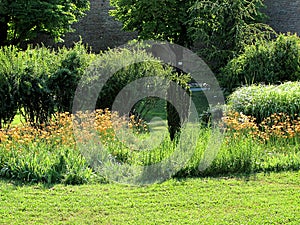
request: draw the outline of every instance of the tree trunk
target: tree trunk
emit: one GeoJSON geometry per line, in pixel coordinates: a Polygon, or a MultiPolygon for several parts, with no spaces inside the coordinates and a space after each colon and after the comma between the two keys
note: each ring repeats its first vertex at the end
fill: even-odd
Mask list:
{"type": "MultiPolygon", "coordinates": [[[[171,140],[175,140],[175,137],[179,135],[182,124],[188,117],[189,107],[190,102],[189,101],[188,94],[186,91],[186,95],[180,95],[179,92],[182,87],[178,84],[171,86],[167,89],[167,116],[169,135],[171,140]],[[173,106],[176,105],[177,109],[173,106]]],[[[171,63],[174,68],[174,72],[177,72],[179,75],[184,73],[182,63],[178,63],[183,61],[183,48],[184,47],[170,44],[166,48],[158,44],[151,47],[151,51],[152,55],[159,58],[167,64],[171,63]],[[175,61],[169,51],[173,51],[171,52],[176,56],[175,61]]]]}

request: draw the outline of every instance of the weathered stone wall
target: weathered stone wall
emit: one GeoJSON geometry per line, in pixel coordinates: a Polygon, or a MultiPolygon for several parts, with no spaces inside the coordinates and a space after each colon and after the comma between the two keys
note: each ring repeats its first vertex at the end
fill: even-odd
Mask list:
{"type": "MultiPolygon", "coordinates": [[[[111,8],[109,4],[109,0],[91,0],[91,8],[85,17],[81,19],[79,23],[73,25],[77,32],[66,34],[64,45],[71,46],[74,42],[78,41],[80,36],[81,36],[84,43],[88,43],[92,48],[96,52],[107,49],[108,47],[112,48],[126,43],[127,41],[136,37],[136,33],[132,33],[121,31],[122,25],[111,17],[108,12],[111,8]]],[[[300,34],[300,0],[265,0],[266,7],[265,11],[269,18],[267,22],[269,24],[278,32],[288,32],[300,34]]],[[[54,43],[41,36],[38,41],[50,46],[54,43]]]]}
{"type": "Polygon", "coordinates": [[[275,29],[275,31],[285,33],[289,32],[294,33],[298,33],[296,34],[300,35],[300,0],[265,0],[265,5],[268,7],[264,10],[269,17],[267,23],[275,29]]]}
{"type": "Polygon", "coordinates": [[[81,36],[83,42],[91,46],[93,51],[98,52],[105,49],[114,47],[119,46],[136,37],[138,35],[133,32],[126,32],[121,30],[122,24],[109,15],[109,10],[112,8],[109,4],[109,0],[90,0],[90,11],[88,11],[86,16],[77,23],[72,26],[76,31],[71,33],[66,34],[64,43],[55,45],[51,40],[45,36],[40,36],[35,42],[43,42],[47,46],[60,46],[64,45],[68,47],[72,46],[74,42],[79,41],[81,36]]]}

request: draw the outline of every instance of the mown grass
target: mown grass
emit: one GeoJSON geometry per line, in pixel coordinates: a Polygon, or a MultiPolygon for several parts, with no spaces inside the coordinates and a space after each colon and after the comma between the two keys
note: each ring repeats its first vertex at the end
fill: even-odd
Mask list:
{"type": "Polygon", "coordinates": [[[178,180],[173,179],[163,183],[140,187],[115,184],[99,184],[75,186],[66,186],[62,185],[46,186],[41,184],[33,185],[25,185],[5,180],[0,180],[0,224],[295,224],[299,224],[300,218],[300,171],[279,173],[257,174],[246,177],[199,178],[178,180]]]}

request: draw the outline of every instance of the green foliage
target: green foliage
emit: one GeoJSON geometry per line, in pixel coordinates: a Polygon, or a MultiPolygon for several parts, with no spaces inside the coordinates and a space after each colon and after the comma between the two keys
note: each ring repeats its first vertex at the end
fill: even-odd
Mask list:
{"type": "Polygon", "coordinates": [[[228,61],[238,54],[242,52],[245,45],[254,43],[260,40],[269,39],[271,34],[275,33],[272,28],[262,22],[265,17],[265,15],[259,11],[264,5],[262,0],[254,0],[250,1],[242,0],[211,0],[207,1],[197,1],[190,9],[191,18],[189,22],[189,33],[193,36],[193,40],[200,42],[201,46],[199,54],[202,57],[209,63],[214,72],[218,72],[220,68],[226,65],[228,61]]]}
{"type": "MultiPolygon", "coordinates": [[[[166,97],[168,93],[168,89],[170,81],[176,82],[183,87],[187,88],[187,84],[190,79],[189,75],[178,74],[174,72],[172,68],[167,65],[163,65],[160,61],[149,54],[144,49],[130,51],[132,50],[121,49],[123,50],[112,50],[105,53],[100,56],[99,60],[95,66],[98,70],[97,74],[106,74],[112,71],[116,71],[108,81],[101,81],[101,83],[106,83],[102,89],[97,103],[97,107],[102,109],[107,108],[111,109],[116,97],[125,86],[131,83],[130,97],[126,96],[127,100],[140,96],[142,92],[150,88],[152,93],[159,93],[166,97]],[[146,77],[153,77],[151,87],[148,87],[149,81],[145,82],[142,86],[135,87],[131,82],[146,77]],[[123,68],[119,69],[121,64],[123,68]],[[165,79],[165,82],[161,81],[165,79]]],[[[171,113],[169,113],[168,121],[176,121],[169,127],[175,128],[175,124],[178,128],[177,121],[180,123],[177,112],[174,108],[171,113]]],[[[149,108],[153,107],[157,101],[153,98],[145,98],[143,101],[150,103],[149,108]]],[[[136,112],[138,118],[143,112],[139,110],[140,108],[138,103],[134,102],[135,106],[132,111],[136,112]]],[[[179,128],[170,131],[170,135],[174,134],[179,128]]],[[[94,79],[91,79],[92,83],[87,86],[92,86],[94,79]]],[[[170,106],[167,102],[167,107],[169,112],[170,106]]],[[[172,98],[176,95],[178,93],[173,93],[172,98]]],[[[184,109],[188,109],[188,105],[184,109]]],[[[180,101],[178,97],[176,100],[180,101]]]]}
{"type": "Polygon", "coordinates": [[[293,117],[300,112],[300,82],[288,82],[277,86],[273,85],[264,86],[266,85],[254,85],[247,87],[243,87],[238,89],[229,96],[228,105],[233,111],[240,112],[244,113],[246,115],[250,115],[254,116],[257,120],[259,122],[275,113],[285,113],[293,117]]]}
{"type": "MultiPolygon", "coordinates": [[[[27,122],[29,122],[33,125],[38,125],[47,122],[55,112],[70,112],[72,108],[73,98],[80,79],[82,78],[87,68],[90,70],[96,69],[98,73],[86,79],[86,87],[93,87],[96,79],[101,83],[105,84],[100,94],[95,93],[98,98],[97,108],[111,108],[117,94],[128,84],[140,78],[147,77],[161,77],[156,82],[154,89],[167,92],[168,80],[174,80],[183,85],[188,83],[189,76],[179,76],[173,73],[172,68],[162,64],[160,61],[151,56],[144,50],[110,50],[97,56],[88,52],[84,46],[79,43],[74,48],[70,49],[65,48],[53,51],[43,47],[29,48],[24,51],[19,51],[12,47],[4,47],[0,50],[1,64],[0,76],[2,80],[3,92],[1,96],[5,104],[2,104],[1,119],[2,125],[10,123],[14,117],[18,109],[27,122]],[[105,76],[98,76],[112,72],[112,76],[108,81],[104,80],[105,76]],[[166,78],[166,82],[161,81],[166,78]]],[[[157,103],[152,98],[147,100],[152,106],[157,103]]],[[[135,95],[139,94],[139,90],[134,89],[135,95]]],[[[142,88],[147,88],[146,82],[142,88]]]]}
{"type": "Polygon", "coordinates": [[[1,126],[8,124],[12,121],[18,109],[26,121],[36,125],[47,122],[56,111],[71,111],[73,96],[79,80],[87,67],[94,58],[94,54],[90,54],[84,46],[79,43],[74,48],[70,49],[63,48],[56,51],[51,50],[44,47],[37,47],[33,48],[29,47],[24,51],[20,51],[16,48],[11,46],[0,48],[0,84],[1,88],[0,95],[1,100],[0,119],[1,126]]]}
{"type": "Polygon", "coordinates": [[[88,53],[85,47],[78,42],[73,48],[69,50],[65,49],[61,49],[58,53],[61,58],[60,64],[55,72],[51,76],[49,79],[49,89],[51,90],[51,94],[54,99],[55,107],[58,112],[72,112],[72,105],[74,94],[78,84],[86,69],[90,64],[96,55],[88,53]]]}
{"type": "Polygon", "coordinates": [[[18,107],[17,101],[19,97],[18,88],[18,84],[17,75],[19,70],[22,65],[22,62],[17,60],[17,56],[18,52],[17,48],[13,47],[5,47],[0,52],[0,96],[1,101],[0,110],[0,129],[6,124],[10,124],[12,121],[17,111],[18,107]]]}
{"type": "MultiPolygon", "coordinates": [[[[87,90],[82,93],[94,93],[98,95],[98,87],[93,91],[93,87],[95,83],[104,84],[99,95],[96,107],[102,109],[108,108],[111,109],[114,102],[116,102],[116,98],[123,88],[130,84],[131,85],[130,92],[130,98],[139,96],[144,91],[150,88],[152,92],[156,93],[167,94],[168,85],[170,80],[174,80],[183,85],[187,85],[187,83],[190,79],[188,75],[180,76],[179,78],[178,74],[174,74],[173,70],[170,66],[164,65],[158,60],[142,49],[133,50],[121,49],[107,51],[97,56],[96,60],[91,65],[88,69],[91,73],[88,72],[84,78],[85,85],[84,85],[87,90]],[[142,78],[151,78],[151,79],[142,81],[142,85],[131,83],[142,78]],[[105,80],[109,76],[111,77],[107,80],[105,80]]],[[[147,109],[140,107],[142,103],[133,102],[137,104],[133,107],[136,113],[141,113],[147,111],[147,109]]],[[[154,106],[158,100],[154,98],[139,99],[150,104],[148,107],[154,106]]],[[[79,101],[78,105],[82,103],[79,101]]]]}
{"type": "Polygon", "coordinates": [[[55,69],[55,65],[59,60],[52,51],[45,48],[40,48],[32,49],[28,48],[26,51],[22,51],[19,53],[21,56],[20,60],[22,60],[26,66],[23,69],[18,75],[19,83],[19,91],[20,99],[18,99],[18,104],[22,114],[27,121],[33,124],[38,124],[46,122],[51,116],[54,112],[54,104],[53,100],[51,96],[51,91],[48,86],[49,77],[54,73],[55,69]]]}
{"type": "Polygon", "coordinates": [[[222,84],[230,93],[235,88],[246,84],[248,85],[256,83],[277,84],[286,81],[294,81],[299,80],[300,70],[300,39],[295,35],[279,35],[276,40],[265,42],[261,42],[254,45],[247,46],[244,53],[233,59],[229,63],[222,71],[222,84]]]}
{"type": "Polygon", "coordinates": [[[191,46],[191,40],[187,33],[187,25],[186,23],[189,17],[188,9],[194,2],[190,0],[166,0],[162,1],[132,0],[111,0],[110,2],[114,9],[110,11],[111,15],[121,22],[123,23],[123,29],[130,31],[137,31],[140,39],[144,40],[148,40],[152,39],[172,42],[180,45],[187,46],[191,46]]]}
{"type": "Polygon", "coordinates": [[[68,1],[58,0],[50,0],[46,1],[40,0],[22,0],[18,1],[4,0],[0,2],[0,46],[12,44],[18,45],[23,42],[33,39],[39,32],[43,32],[49,34],[58,41],[67,32],[71,30],[70,27],[71,24],[78,21],[78,19],[84,16],[84,12],[89,9],[89,1],[85,0],[68,1]]]}
{"type": "Polygon", "coordinates": [[[7,151],[2,147],[0,150],[1,165],[0,176],[13,179],[20,180],[24,182],[43,182],[51,184],[55,183],[76,184],[81,184],[90,182],[93,176],[93,173],[80,153],[69,149],[67,147],[59,146],[54,147],[41,143],[37,145],[33,144],[28,146],[16,145],[11,151],[7,151]],[[18,150],[22,147],[22,151],[18,150]]]}
{"type": "MultiPolygon", "coordinates": [[[[105,73],[105,71],[117,71],[113,75],[105,84],[100,94],[98,102],[97,107],[102,109],[109,108],[111,109],[111,107],[116,97],[121,90],[127,85],[136,80],[140,78],[154,76],[152,77],[158,76],[162,78],[172,77],[172,69],[169,67],[164,67],[161,62],[150,55],[143,50],[132,51],[124,49],[120,51],[118,50],[111,50],[105,53],[100,56],[101,58],[99,64],[101,68],[100,74],[105,73]],[[120,64],[125,66],[119,70],[120,64]]],[[[132,91],[136,91],[137,95],[141,90],[131,90],[132,91]]],[[[146,88],[147,84],[143,87],[146,88]]]]}

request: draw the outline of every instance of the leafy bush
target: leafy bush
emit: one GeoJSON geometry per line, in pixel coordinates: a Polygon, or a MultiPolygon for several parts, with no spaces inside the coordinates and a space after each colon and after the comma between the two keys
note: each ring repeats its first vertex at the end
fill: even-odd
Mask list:
{"type": "MultiPolygon", "coordinates": [[[[147,98],[150,92],[156,97],[159,93],[164,99],[167,94],[170,80],[176,82],[182,86],[186,86],[190,78],[189,75],[183,75],[179,76],[170,66],[164,65],[141,47],[132,50],[126,49],[119,49],[113,50],[100,54],[89,68],[90,73],[87,73],[85,78],[86,82],[82,87],[80,102],[75,102],[79,107],[79,111],[84,111],[91,108],[91,106],[82,106],[83,102],[87,103],[94,101],[86,98],[91,98],[99,95],[99,85],[94,84],[104,84],[100,93],[96,106],[98,108],[103,109],[107,108],[112,109],[113,104],[118,104],[116,98],[122,90],[123,96],[122,102],[133,100],[142,96],[146,98],[140,100],[153,104],[148,106],[151,108],[157,103],[159,99],[151,98],[147,98]],[[147,78],[151,78],[147,80],[139,80],[142,78],[147,78]],[[125,88],[130,87],[130,90],[125,88]]],[[[132,108],[131,112],[135,114],[137,119],[142,112],[140,112],[141,106],[135,101],[128,104],[132,103],[132,108]]],[[[181,121],[175,116],[178,114],[174,109],[172,114],[168,113],[168,122],[173,121],[181,121]]],[[[175,125],[171,125],[169,127],[175,127],[175,125]]],[[[175,100],[179,101],[179,97],[175,100]]],[[[148,110],[143,109],[144,112],[148,110]]],[[[172,97],[175,96],[176,92],[172,97]]]]}
{"type": "Polygon", "coordinates": [[[60,62],[57,69],[51,76],[49,79],[49,88],[54,99],[55,107],[58,112],[71,112],[72,108],[73,97],[79,81],[83,75],[86,69],[94,58],[95,56],[94,54],[88,53],[87,49],[81,43],[77,43],[72,49],[68,49],[64,48],[59,50],[58,55],[60,55],[60,62]]]}
{"type": "Polygon", "coordinates": [[[221,83],[230,93],[234,89],[243,85],[247,85],[260,83],[271,84],[277,84],[286,81],[294,81],[299,80],[300,76],[300,38],[295,35],[279,35],[275,40],[267,42],[261,42],[254,45],[247,46],[244,53],[230,61],[222,71],[221,83]]]}
{"type": "MultiPolygon", "coordinates": [[[[160,61],[156,59],[145,51],[143,50],[133,50],[124,49],[120,50],[111,50],[100,55],[99,60],[95,66],[98,71],[98,75],[107,74],[111,72],[116,71],[105,84],[100,94],[97,104],[97,108],[105,109],[106,108],[111,108],[114,101],[118,93],[127,85],[136,80],[140,78],[147,77],[153,77],[158,76],[162,78],[171,78],[173,74],[171,68],[163,65],[160,61]],[[123,68],[119,69],[121,64],[123,68]]],[[[161,87],[159,88],[164,89],[161,85],[164,85],[160,83],[154,88],[161,87]]],[[[147,83],[141,86],[145,88],[147,87],[147,83]]],[[[134,90],[138,93],[142,90],[134,90]]],[[[165,85],[165,90],[168,88],[165,85]]],[[[103,77],[98,77],[101,79],[103,77]]]]}
{"type": "Polygon", "coordinates": [[[8,124],[12,121],[14,117],[17,112],[18,106],[17,101],[19,97],[18,88],[19,90],[17,75],[20,70],[22,66],[23,62],[17,60],[18,58],[18,49],[14,47],[10,46],[11,47],[5,47],[1,49],[0,54],[0,97],[1,101],[0,108],[0,128],[7,124],[8,124]]]}
{"type": "Polygon", "coordinates": [[[44,47],[37,47],[33,48],[29,47],[24,51],[20,51],[16,48],[12,46],[0,48],[0,96],[1,100],[0,117],[0,122],[1,126],[8,124],[12,121],[18,109],[27,122],[38,125],[47,122],[56,111],[71,111],[73,96],[79,80],[87,67],[93,59],[94,54],[90,54],[84,46],[79,43],[73,48],[69,49],[63,48],[56,51],[51,50],[44,47]]]}
{"type": "Polygon", "coordinates": [[[287,82],[278,86],[274,85],[254,85],[247,87],[243,87],[238,89],[233,93],[229,96],[228,105],[233,111],[240,112],[244,113],[246,115],[250,115],[254,116],[257,120],[257,122],[261,122],[263,119],[268,117],[274,113],[285,113],[293,118],[300,112],[300,82],[287,82]]]}

